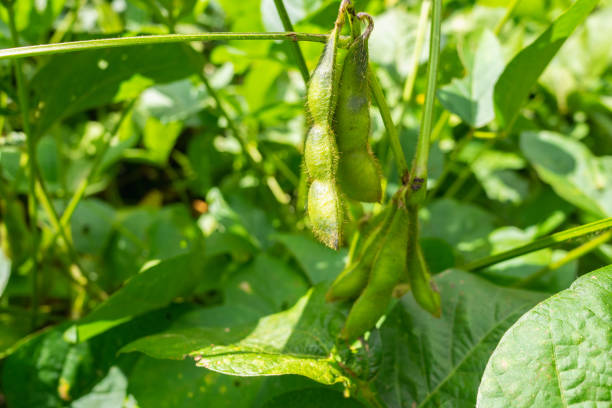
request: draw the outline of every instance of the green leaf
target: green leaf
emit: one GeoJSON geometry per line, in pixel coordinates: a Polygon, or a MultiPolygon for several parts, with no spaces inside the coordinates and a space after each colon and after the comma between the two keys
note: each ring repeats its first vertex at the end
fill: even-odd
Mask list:
{"type": "Polygon", "coordinates": [[[495,86],[494,97],[497,119],[501,127],[507,129],[512,125],[518,114],[521,107],[540,76],[566,40],[573,32],[577,26],[582,23],[599,2],[598,0],[577,0],[567,11],[553,22],[536,40],[514,57],[506,67],[495,86]]]}
{"type": "Polygon", "coordinates": [[[478,407],[528,407],[609,406],[611,402],[612,350],[612,267],[608,266],[583,276],[568,289],[555,295],[533,308],[506,332],[487,365],[478,394],[478,407]]]}
{"type": "Polygon", "coordinates": [[[225,408],[250,408],[255,400],[264,378],[238,378],[215,373],[195,366],[192,361],[161,360],[141,355],[131,371],[129,379],[129,391],[140,407],[171,408],[179,407],[184,408],[214,407],[225,408]]]}
{"type": "Polygon", "coordinates": [[[494,119],[493,92],[495,84],[504,68],[504,61],[501,47],[497,38],[491,31],[485,30],[482,34],[472,61],[467,64],[468,75],[461,79],[454,79],[451,84],[441,88],[438,93],[438,97],[441,103],[445,108],[461,117],[461,119],[472,127],[477,128],[482,127],[494,119]]]}
{"type": "Polygon", "coordinates": [[[34,334],[24,340],[14,352],[3,361],[2,372],[3,393],[6,399],[7,406],[14,408],[54,408],[67,406],[70,401],[83,398],[81,406],[100,407],[95,404],[97,396],[104,394],[109,398],[124,382],[123,375],[110,368],[117,363],[117,349],[141,336],[157,332],[168,327],[168,323],[190,308],[183,305],[174,305],[168,308],[153,312],[111,330],[86,342],[75,344],[67,342],[63,334],[68,326],[64,324],[34,334]],[[94,394],[89,397],[83,397],[92,392],[92,386],[94,394]]]}
{"type": "Polygon", "coordinates": [[[160,308],[170,303],[175,297],[188,293],[194,286],[200,273],[200,254],[188,254],[162,261],[144,270],[126,282],[125,286],[116,292],[77,324],[77,341],[84,341],[122,323],[130,320],[137,316],[149,311],[160,308]]]}
{"type": "Polygon", "coordinates": [[[443,240],[453,247],[467,260],[475,259],[489,254],[490,248],[488,241],[488,234],[494,230],[494,219],[492,215],[471,204],[462,203],[449,199],[442,199],[434,202],[420,212],[419,216],[422,223],[422,238],[438,238],[443,240]]]}
{"type": "Polygon", "coordinates": [[[308,277],[312,284],[317,284],[324,281],[332,281],[344,268],[346,261],[347,253],[346,249],[335,251],[323,246],[319,243],[312,239],[303,235],[293,234],[278,234],[273,237],[286,246],[294,256],[308,277]]]}
{"type": "Polygon", "coordinates": [[[108,49],[53,56],[33,78],[30,86],[36,93],[39,118],[36,133],[42,134],[57,121],[61,120],[75,113],[101,106],[114,102],[133,99],[152,84],[176,81],[197,72],[201,67],[202,62],[196,52],[183,45],[151,45],[133,47],[108,49]]]}
{"type": "Polygon", "coordinates": [[[127,394],[128,383],[125,374],[117,367],[111,367],[106,377],[105,377],[92,388],[91,392],[76,400],[71,404],[71,408],[113,408],[122,406],[127,394]]]}
{"type": "Polygon", "coordinates": [[[289,310],[262,318],[255,324],[242,325],[234,328],[197,327],[174,330],[140,339],[123,348],[122,352],[140,351],[157,358],[182,358],[188,354],[196,360],[198,366],[222,373],[239,376],[299,374],[325,384],[331,384],[346,380],[330,356],[335,337],[343,324],[344,316],[336,306],[327,304],[324,299],[326,288],[320,285],[312,289],[289,310]]]}
{"type": "Polygon", "coordinates": [[[527,310],[543,298],[542,294],[499,287],[466,272],[452,270],[436,276],[435,280],[441,292],[443,314],[440,319],[434,318],[420,308],[410,295],[405,296],[387,317],[381,328],[383,359],[375,384],[380,395],[388,407],[435,407],[472,408],[475,404],[478,385],[488,357],[505,331],[527,310]]]}
{"type": "Polygon", "coordinates": [[[303,389],[282,394],[272,399],[263,405],[262,408],[283,408],[287,407],[298,408],[361,408],[365,406],[355,400],[344,397],[342,393],[327,389],[317,388],[311,389],[303,389]]]}
{"type": "Polygon", "coordinates": [[[227,305],[261,311],[264,315],[286,310],[298,300],[307,290],[309,286],[307,281],[299,271],[289,267],[284,263],[264,253],[260,253],[251,265],[232,277],[226,285],[224,296],[227,305]]]}
{"type": "Polygon", "coordinates": [[[534,167],[543,181],[550,184],[557,194],[574,205],[600,218],[612,215],[612,155],[598,158],[593,155],[589,149],[580,142],[552,132],[542,131],[540,132],[523,132],[520,141],[522,151],[534,167]]]}

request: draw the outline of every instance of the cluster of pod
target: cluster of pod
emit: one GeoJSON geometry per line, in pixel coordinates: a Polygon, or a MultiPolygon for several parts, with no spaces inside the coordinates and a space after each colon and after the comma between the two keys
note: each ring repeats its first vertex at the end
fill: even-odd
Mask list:
{"type": "Polygon", "coordinates": [[[314,234],[321,242],[334,249],[338,249],[342,239],[346,198],[364,202],[379,202],[382,194],[380,169],[369,145],[368,138],[370,130],[370,97],[367,77],[368,67],[368,39],[372,29],[372,18],[363,12],[356,15],[360,19],[369,19],[368,28],[351,43],[342,64],[338,64],[338,38],[345,21],[344,5],[350,2],[344,1],[333,30],[310,80],[307,95],[307,113],[310,124],[304,151],[304,162],[310,184],[308,193],[307,210],[314,234]]]}
{"type": "MultiPolygon", "coordinates": [[[[323,243],[335,250],[341,245],[346,198],[364,202],[379,202],[382,196],[381,175],[379,165],[371,150],[368,140],[370,131],[370,94],[368,80],[368,40],[373,28],[372,18],[366,12],[353,15],[359,20],[367,20],[368,27],[351,41],[341,65],[338,61],[338,39],[351,1],[343,0],[338,17],[309,83],[306,106],[310,126],[306,137],[304,160],[309,182],[307,210],[314,234],[323,243]]],[[[409,287],[420,305],[434,315],[440,315],[440,297],[428,271],[418,241],[416,211],[412,211],[405,204],[407,187],[401,187],[383,212],[378,223],[362,241],[358,253],[334,282],[327,293],[327,301],[355,300],[340,336],[343,340],[352,341],[371,329],[386,311],[393,296],[402,296],[409,287]]]]}
{"type": "Polygon", "coordinates": [[[433,315],[439,317],[441,313],[440,296],[426,265],[418,239],[418,226],[417,211],[406,206],[406,187],[402,187],[394,196],[391,202],[381,214],[380,219],[374,221],[375,225],[363,239],[358,252],[332,284],[326,295],[328,302],[337,301],[354,300],[344,327],[339,337],[349,342],[354,340],[373,328],[386,311],[392,298],[402,296],[410,289],[418,304],[433,315]]]}

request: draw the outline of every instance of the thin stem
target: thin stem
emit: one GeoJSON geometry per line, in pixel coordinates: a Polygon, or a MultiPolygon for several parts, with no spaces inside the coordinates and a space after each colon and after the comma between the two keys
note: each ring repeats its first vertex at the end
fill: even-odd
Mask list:
{"type": "MultiPolygon", "coordinates": [[[[37,227],[37,206],[35,190],[36,160],[36,149],[34,137],[31,131],[30,125],[28,93],[23,73],[23,69],[21,61],[15,61],[14,66],[15,73],[18,91],[18,96],[24,131],[26,138],[29,174],[28,193],[28,210],[32,243],[32,308],[31,325],[33,329],[37,323],[38,295],[39,266],[37,260],[39,240],[37,227]]],[[[14,8],[12,2],[7,2],[6,5],[9,17],[9,24],[13,45],[18,46],[19,42],[19,35],[16,28],[14,8]]]]}
{"type": "MultiPolygon", "coordinates": [[[[67,229],[72,216],[78,205],[84,196],[87,188],[95,178],[102,163],[104,157],[110,146],[110,142],[113,136],[118,132],[121,125],[130,111],[136,100],[133,100],[123,111],[119,120],[111,130],[103,135],[102,145],[99,147],[88,174],[80,183],[63,213],[59,221],[61,228],[67,237],[69,233],[67,229]]],[[[60,235],[60,231],[58,229],[51,238],[47,247],[52,246],[60,235]]]]}
{"type": "Polygon", "coordinates": [[[411,101],[413,93],[417,75],[428,22],[429,13],[431,8],[431,0],[423,0],[420,11],[420,15],[417,28],[417,33],[412,59],[411,69],[410,73],[406,79],[402,97],[404,103],[408,103],[411,101]]]}
{"type": "Polygon", "coordinates": [[[48,192],[47,192],[37,171],[36,176],[38,184],[37,190],[41,205],[47,214],[52,225],[64,242],[71,262],[77,267],[70,272],[70,277],[77,283],[85,288],[93,296],[101,300],[106,299],[109,295],[94,283],[90,282],[84,274],[84,269],[80,263],[75,249],[72,242],[65,231],[62,227],[61,222],[51,202],[48,192]]]}
{"type": "Polygon", "coordinates": [[[67,34],[71,32],[76,21],[78,17],[79,10],[80,10],[85,0],[76,0],[76,5],[73,10],[70,10],[65,16],[59,24],[57,29],[52,36],[49,43],[59,43],[65,36],[67,34]]]}
{"type": "Polygon", "coordinates": [[[612,231],[608,231],[595,238],[577,247],[570,251],[562,258],[544,267],[513,285],[515,287],[524,287],[536,280],[541,278],[552,271],[556,270],[570,262],[581,257],[594,250],[611,239],[612,237],[612,231]]]}
{"type": "Polygon", "coordinates": [[[395,158],[400,176],[403,180],[407,176],[409,168],[400,142],[397,129],[393,123],[388,105],[387,105],[383,91],[371,67],[368,70],[368,80],[372,93],[374,99],[378,107],[388,134],[391,148],[395,158]]]}
{"type": "Polygon", "coordinates": [[[570,240],[579,238],[590,234],[599,233],[612,228],[612,218],[607,218],[598,221],[573,228],[553,234],[517,248],[513,249],[494,255],[459,266],[458,268],[468,271],[474,271],[517,257],[543,249],[555,246],[570,240]]]}
{"type": "Polygon", "coordinates": [[[416,152],[411,171],[411,186],[414,192],[411,196],[411,202],[414,204],[419,204],[423,202],[426,195],[427,177],[428,169],[427,169],[433,120],[433,114],[440,54],[441,32],[441,22],[442,0],[434,0],[433,4],[432,19],[430,35],[430,40],[429,61],[427,73],[427,84],[425,102],[417,145],[416,152]]]}
{"type": "MultiPolygon", "coordinates": [[[[299,69],[305,83],[307,84],[309,81],[309,72],[303,55],[298,43],[293,41],[290,45],[292,49],[299,69]]],[[[283,2],[283,0],[274,0],[275,5],[278,13],[283,25],[284,30],[293,33],[294,29],[291,22],[283,2]]]]}
{"type": "MultiPolygon", "coordinates": [[[[129,46],[159,44],[191,42],[198,41],[241,40],[274,40],[297,41],[305,41],[325,43],[329,35],[324,34],[315,34],[288,32],[266,33],[245,33],[218,32],[214,33],[182,34],[171,34],[127,37],[100,39],[39,45],[10,48],[0,50],[0,59],[10,59],[75,52],[94,49],[103,49],[129,46]]],[[[339,47],[346,47],[348,40],[342,36],[339,41],[339,47]]]]}
{"type": "Polygon", "coordinates": [[[521,0],[511,0],[511,2],[506,9],[506,11],[504,15],[500,21],[499,21],[494,30],[494,33],[496,36],[499,35],[502,29],[505,24],[510,18],[514,12],[520,1],[521,0]]]}

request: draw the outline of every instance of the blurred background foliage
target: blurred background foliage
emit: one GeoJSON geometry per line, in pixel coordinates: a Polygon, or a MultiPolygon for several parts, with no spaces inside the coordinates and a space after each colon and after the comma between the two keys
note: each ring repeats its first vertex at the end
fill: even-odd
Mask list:
{"type": "MultiPolygon", "coordinates": [[[[295,392],[310,401],[327,401],[326,406],[360,406],[358,401],[342,398],[340,387],[327,388],[303,377],[247,378],[225,376],[194,366],[191,361],[158,360],[139,353],[116,354],[123,345],[144,336],[189,323],[223,328],[248,323],[289,308],[314,284],[332,280],[344,265],[347,249],[334,254],[313,241],[303,214],[301,156],[304,134],[304,83],[288,43],[271,41],[219,41],[202,43],[121,48],[24,59],[38,164],[50,206],[39,205],[40,269],[36,303],[32,297],[31,239],[26,212],[28,184],[25,141],[11,61],[0,60],[0,240],[0,353],[3,357],[0,403],[12,407],[189,407],[194,406],[279,407],[295,392]],[[152,274],[160,267],[159,281],[106,310],[98,308],[100,297],[126,288],[142,273],[152,274]],[[70,320],[85,317],[83,329],[100,334],[76,345],[70,341],[70,320]],[[60,238],[52,213],[67,214],[68,237],[60,238]],[[69,277],[78,275],[89,283],[87,289],[69,277]],[[32,307],[37,307],[35,325],[31,325],[32,307]],[[70,202],[80,190],[83,199],[70,202]]],[[[449,0],[444,2],[443,45],[435,131],[430,163],[430,200],[421,214],[424,252],[434,273],[531,241],[554,231],[612,215],[612,2],[604,0],[562,48],[540,79],[510,134],[498,138],[491,100],[476,90],[490,88],[486,73],[498,72],[572,3],[568,0],[524,0],[497,36],[492,32],[504,15],[508,0],[449,0]]],[[[136,35],[214,31],[254,32],[284,31],[273,0],[16,0],[15,13],[21,45],[136,35]]],[[[409,160],[414,150],[424,92],[427,46],[420,57],[412,101],[402,101],[403,85],[410,74],[421,0],[354,0],[356,7],[376,17],[369,50],[409,160]]],[[[520,257],[488,268],[481,275],[501,286],[511,286],[562,258],[581,241],[520,257]]],[[[602,245],[594,253],[567,263],[530,282],[527,288],[552,293],[567,288],[577,276],[612,262],[612,246],[602,245]]],[[[338,0],[284,0],[296,32],[328,33],[337,11],[338,0]]],[[[398,177],[380,116],[373,108],[372,145],[383,167],[389,198],[398,186],[398,177]]],[[[322,48],[320,43],[301,42],[308,67],[313,70],[322,48]]],[[[12,47],[6,10],[0,6],[0,48],[12,47]]],[[[378,205],[355,206],[355,217],[380,210],[378,205]]],[[[397,407],[420,400],[416,393],[397,407]]]]}

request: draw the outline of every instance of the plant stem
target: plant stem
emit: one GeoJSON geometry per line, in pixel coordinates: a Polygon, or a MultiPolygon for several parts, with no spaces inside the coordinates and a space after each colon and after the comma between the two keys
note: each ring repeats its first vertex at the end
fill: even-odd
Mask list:
{"type": "Polygon", "coordinates": [[[607,218],[595,222],[572,228],[539,239],[533,242],[514,249],[513,249],[459,266],[458,268],[468,271],[474,271],[520,256],[543,249],[555,246],[573,239],[579,238],[590,234],[599,233],[612,228],[612,218],[607,218]]]}
{"type": "MultiPolygon", "coordinates": [[[[288,32],[272,33],[246,33],[216,32],[214,33],[182,34],[171,34],[113,38],[69,42],[9,48],[0,50],[0,59],[8,59],[23,58],[35,56],[68,53],[86,50],[157,44],[178,43],[200,41],[239,40],[274,40],[297,41],[305,41],[325,43],[329,35],[324,34],[315,34],[288,32]]],[[[339,47],[345,47],[348,41],[344,36],[339,39],[339,47]]]]}
{"type": "Polygon", "coordinates": [[[505,24],[510,18],[514,12],[520,1],[521,0],[511,0],[511,2],[506,9],[506,11],[504,15],[500,21],[499,21],[494,30],[494,33],[496,36],[499,35],[502,29],[505,24]]]}
{"type": "Polygon", "coordinates": [[[412,204],[420,204],[425,200],[427,188],[427,169],[433,120],[433,112],[437,82],[437,77],[439,64],[441,35],[441,22],[442,0],[433,0],[432,21],[431,25],[430,38],[429,63],[427,73],[427,84],[425,102],[417,144],[416,153],[413,163],[410,176],[410,182],[413,193],[410,198],[412,204]]]}
{"type": "MultiPolygon", "coordinates": [[[[60,227],[64,232],[65,237],[69,235],[67,228],[76,208],[84,196],[87,188],[94,179],[102,163],[104,156],[110,147],[110,143],[114,135],[118,132],[121,125],[134,104],[136,100],[134,99],[123,111],[119,120],[111,130],[103,135],[102,146],[99,147],[88,174],[79,184],[70,201],[66,207],[59,220],[60,227]]],[[[56,230],[46,247],[52,246],[60,235],[60,231],[56,230]]]]}
{"type": "MultiPolygon", "coordinates": [[[[27,90],[21,61],[14,61],[14,67],[17,85],[18,96],[24,131],[26,138],[29,174],[28,193],[28,210],[32,243],[32,306],[31,327],[35,329],[37,322],[38,300],[38,295],[39,266],[37,260],[39,240],[37,226],[37,206],[35,190],[36,160],[36,145],[33,134],[30,127],[28,92],[27,90]]],[[[9,26],[13,43],[15,46],[19,46],[19,35],[16,28],[14,8],[12,2],[6,2],[9,19],[9,26]]]]}
{"type": "Polygon", "coordinates": [[[570,262],[583,256],[592,251],[612,238],[612,231],[608,231],[595,238],[577,247],[570,251],[562,258],[544,267],[513,285],[515,287],[524,287],[536,280],[544,276],[552,271],[556,270],[570,262]]]}
{"type": "MultiPolygon", "coordinates": [[[[309,81],[309,72],[304,58],[301,50],[297,42],[291,42],[290,45],[292,49],[299,69],[305,83],[307,84],[309,81]]],[[[278,13],[283,25],[284,29],[289,32],[294,32],[294,30],[291,22],[283,2],[283,0],[274,0],[275,5],[278,13]]]]}
{"type": "Polygon", "coordinates": [[[368,68],[368,81],[375,101],[378,107],[388,134],[391,148],[394,155],[400,176],[403,180],[407,175],[409,170],[403,150],[401,146],[397,129],[393,123],[388,105],[387,104],[381,87],[371,67],[368,68]]]}
{"type": "Polygon", "coordinates": [[[412,59],[411,69],[410,73],[406,79],[402,97],[404,103],[406,104],[411,101],[413,93],[420,60],[427,27],[429,14],[431,7],[431,0],[423,0],[420,11],[420,15],[417,28],[417,33],[412,59]]]}
{"type": "Polygon", "coordinates": [[[78,17],[79,10],[80,10],[85,0],[76,0],[76,5],[73,10],[70,10],[65,16],[59,24],[57,29],[54,33],[48,43],[59,43],[65,36],[67,34],[71,32],[76,21],[78,17]]]}

